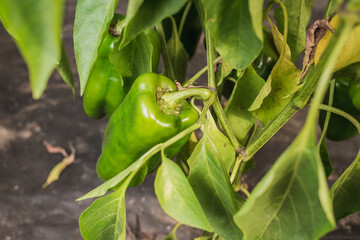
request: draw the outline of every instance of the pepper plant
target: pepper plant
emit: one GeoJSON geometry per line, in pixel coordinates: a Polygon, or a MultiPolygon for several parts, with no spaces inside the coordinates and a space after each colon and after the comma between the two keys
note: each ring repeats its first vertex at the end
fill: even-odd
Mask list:
{"type": "MultiPolygon", "coordinates": [[[[155,174],[155,192],[163,210],[179,223],[203,230],[198,239],[318,239],[336,228],[336,221],[360,210],[360,153],[333,185],[329,186],[326,180],[333,170],[326,146],[326,138],[339,141],[351,138],[360,133],[360,37],[359,0],[329,0],[322,19],[310,23],[313,1],[309,0],[185,0],[128,0],[125,17],[116,13],[117,0],[78,0],[74,25],[74,48],[85,112],[92,118],[109,117],[96,170],[99,178],[105,182],[77,200],[97,198],[80,216],[79,224],[83,239],[126,239],[126,215],[125,196],[127,188],[139,186],[148,174],[155,174]],[[251,175],[250,163],[256,160],[255,153],[297,112],[310,104],[307,117],[303,127],[295,139],[250,193],[244,186],[242,176],[247,169],[251,175]],[[186,79],[187,65],[197,46],[206,48],[207,65],[196,74],[186,79]],[[207,72],[207,84],[196,83],[199,77],[207,72]],[[303,55],[301,70],[294,64],[303,55]],[[321,136],[315,136],[318,122],[322,130],[321,136]],[[204,37],[204,44],[199,40],[202,33],[204,37]],[[159,66],[160,54],[164,62],[159,66]]],[[[56,68],[67,83],[74,88],[70,65],[61,42],[61,29],[64,0],[0,0],[0,17],[4,26],[13,37],[29,68],[30,82],[35,100],[41,96],[51,72],[56,68]],[[27,11],[30,5],[34,11],[27,11]]],[[[176,239],[176,227],[167,239],[176,239]]]]}

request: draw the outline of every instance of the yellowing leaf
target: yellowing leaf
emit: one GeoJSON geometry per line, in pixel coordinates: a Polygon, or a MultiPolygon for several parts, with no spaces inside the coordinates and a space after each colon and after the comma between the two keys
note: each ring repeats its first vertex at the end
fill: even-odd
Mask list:
{"type": "MultiPolygon", "coordinates": [[[[334,71],[338,70],[353,63],[360,61],[360,46],[359,42],[360,36],[360,27],[359,25],[354,28],[349,36],[348,40],[346,41],[345,46],[339,56],[335,66],[334,71]]],[[[327,31],[323,38],[319,42],[315,53],[314,60],[315,66],[319,61],[320,57],[326,48],[333,35],[330,31],[327,31]]],[[[339,16],[336,14],[330,22],[330,26],[334,29],[336,29],[339,23],[339,16]]]]}

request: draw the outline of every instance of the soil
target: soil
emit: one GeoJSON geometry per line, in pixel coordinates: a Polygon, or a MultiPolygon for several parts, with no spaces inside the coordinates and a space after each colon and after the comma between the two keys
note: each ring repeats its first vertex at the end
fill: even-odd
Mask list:
{"type": "MultiPolygon", "coordinates": [[[[27,68],[15,44],[4,28],[0,25],[0,177],[0,240],[42,240],[81,239],[78,223],[78,219],[83,210],[91,204],[91,200],[76,202],[75,200],[100,184],[95,171],[95,164],[100,153],[103,134],[106,124],[106,119],[94,120],[87,117],[83,110],[81,97],[77,96],[74,101],[70,88],[62,81],[57,73],[53,73],[46,90],[40,100],[33,101],[29,85],[27,68]],[[77,151],[75,163],[69,166],[62,174],[59,180],[45,189],[41,188],[51,168],[64,157],[48,153],[43,144],[44,139],[54,145],[64,147],[68,150],[68,142],[72,141],[77,151]]],[[[143,185],[128,190],[126,196],[128,232],[134,239],[163,239],[177,223],[162,211],[153,190],[154,175],[148,177],[143,185]]],[[[245,180],[251,190],[264,175],[284,149],[290,144],[303,125],[307,110],[303,110],[294,116],[255,156],[256,168],[245,176],[245,180]]],[[[329,180],[330,184],[342,173],[355,157],[360,145],[360,136],[349,141],[338,143],[328,141],[328,145],[335,169],[329,180]]],[[[360,239],[360,214],[354,214],[340,221],[336,230],[322,239],[360,239]]],[[[76,92],[79,93],[79,84],[72,46],[72,32],[76,0],[67,1],[63,37],[65,46],[70,56],[76,83],[76,92]]],[[[189,64],[188,76],[191,76],[206,65],[204,49],[199,45],[198,52],[189,64]]],[[[201,231],[183,226],[178,231],[178,239],[192,239],[199,235],[201,231]]]]}

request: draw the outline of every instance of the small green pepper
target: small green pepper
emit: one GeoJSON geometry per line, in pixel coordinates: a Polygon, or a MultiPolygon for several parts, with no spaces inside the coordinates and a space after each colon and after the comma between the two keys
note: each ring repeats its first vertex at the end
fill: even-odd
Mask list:
{"type": "Polygon", "coordinates": [[[350,80],[349,90],[348,92],[352,100],[353,105],[359,110],[360,110],[360,77],[359,79],[355,79],[351,81],[350,80]]]}
{"type": "MultiPolygon", "coordinates": [[[[106,114],[109,118],[111,115],[122,101],[126,95],[123,89],[123,81],[121,76],[117,71],[109,59],[109,55],[114,49],[114,45],[119,39],[115,37],[108,32],[106,32],[98,51],[98,54],[90,73],[84,92],[83,101],[84,109],[87,115],[93,118],[101,118],[106,114]]],[[[124,17],[116,13],[111,23],[119,21],[124,18],[124,17]]]]}
{"type": "MultiPolygon", "coordinates": [[[[353,104],[353,102],[349,94],[349,87],[350,77],[337,77],[335,80],[335,85],[333,103],[333,107],[337,108],[346,112],[354,117],[359,121],[360,119],[360,112],[353,104]]],[[[349,121],[341,116],[332,113],[330,117],[327,133],[326,137],[331,140],[336,141],[343,141],[351,138],[357,135],[358,131],[354,125],[349,121]]],[[[321,111],[319,120],[321,129],[322,128],[325,120],[326,115],[326,111],[321,111]]],[[[323,103],[327,104],[328,100],[328,93],[323,103]]]]}
{"type": "MultiPolygon", "coordinates": [[[[113,177],[118,173],[125,169],[138,159],[152,147],[159,143],[164,142],[181,131],[195,123],[198,119],[198,112],[185,100],[180,100],[174,109],[162,108],[167,105],[161,99],[162,93],[176,91],[177,87],[171,80],[164,76],[153,73],[146,73],[141,75],[136,79],[127,95],[121,104],[112,115],[106,128],[102,149],[102,153],[97,162],[97,172],[99,177],[104,181],[113,177]]],[[[134,178],[131,185],[135,186],[141,183],[149,169],[149,171],[157,165],[159,159],[159,155],[155,155],[148,161],[148,165],[134,178]]],[[[187,141],[190,135],[185,137],[165,150],[169,158],[180,152],[179,151],[187,141]]]]}

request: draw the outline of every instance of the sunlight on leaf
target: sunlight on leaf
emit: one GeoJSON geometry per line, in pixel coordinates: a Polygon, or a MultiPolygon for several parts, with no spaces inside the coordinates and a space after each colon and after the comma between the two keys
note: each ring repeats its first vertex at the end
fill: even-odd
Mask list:
{"type": "Polygon", "coordinates": [[[64,0],[29,0],[25,1],[21,0],[0,0],[0,18],[7,31],[14,39],[28,67],[31,87],[34,99],[39,99],[45,89],[50,76],[60,60],[61,54],[61,33],[63,18],[64,0]]]}
{"type": "Polygon", "coordinates": [[[125,195],[127,184],[123,184],[114,192],[110,194],[100,198],[94,201],[93,204],[82,213],[79,220],[80,229],[82,237],[86,240],[126,240],[126,218],[125,199],[125,195]]]}

